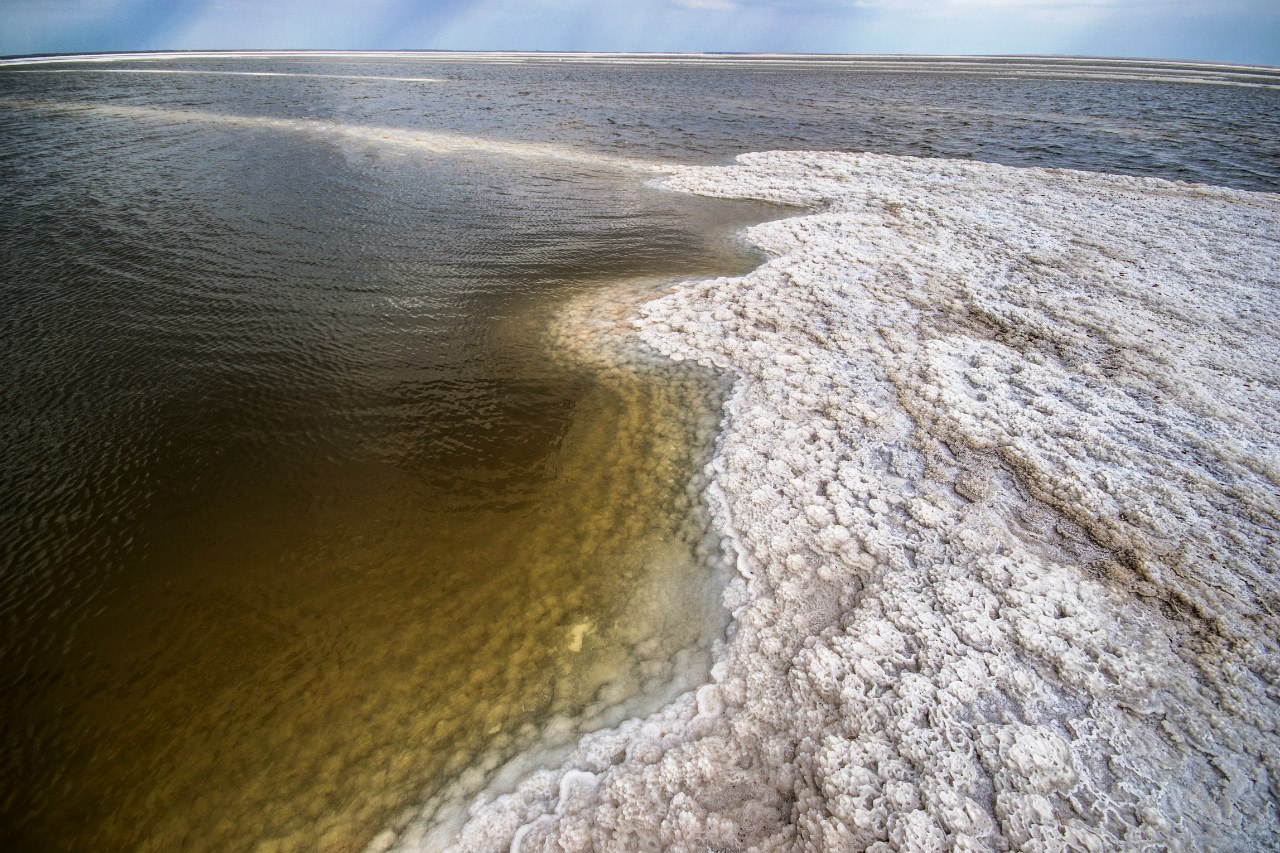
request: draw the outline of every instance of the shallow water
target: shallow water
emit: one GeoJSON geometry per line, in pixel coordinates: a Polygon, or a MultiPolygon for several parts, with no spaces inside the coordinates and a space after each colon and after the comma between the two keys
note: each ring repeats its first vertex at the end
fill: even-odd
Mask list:
{"type": "Polygon", "coordinates": [[[630,673],[617,658],[621,636],[633,645],[664,628],[648,660],[695,646],[716,623],[694,552],[701,539],[683,490],[709,444],[719,391],[707,378],[682,384],[598,374],[548,331],[565,301],[623,277],[703,274],[748,260],[722,234],[755,208],[693,203],[645,189],[629,175],[595,166],[460,159],[413,160],[376,148],[283,132],[19,117],[19,129],[42,138],[5,151],[21,208],[7,218],[5,273],[6,590],[5,841],[26,849],[246,849],[259,839],[286,838],[285,850],[358,847],[406,801],[502,731],[516,744],[520,726],[579,711],[611,680],[615,704],[663,672],[630,673]],[[624,619],[652,579],[685,570],[665,585],[690,592],[642,626],[624,619]]]}
{"type": "Polygon", "coordinates": [[[0,214],[0,345],[3,559],[3,846],[27,850],[357,849],[400,811],[466,768],[568,737],[691,670],[724,622],[714,603],[714,554],[689,489],[710,444],[722,388],[708,376],[636,360],[616,371],[556,316],[628,282],[737,272],[755,260],[727,235],[770,208],[679,196],[645,187],[653,161],[711,161],[763,147],[863,149],[1149,174],[1260,189],[1280,190],[1277,89],[965,68],[476,62],[328,57],[142,61],[0,70],[0,161],[8,204],[0,214]]]}

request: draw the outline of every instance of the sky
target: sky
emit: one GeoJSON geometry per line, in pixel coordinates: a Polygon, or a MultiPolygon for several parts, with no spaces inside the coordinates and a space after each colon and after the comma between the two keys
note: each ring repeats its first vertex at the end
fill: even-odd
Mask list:
{"type": "Polygon", "coordinates": [[[0,55],[54,52],[208,49],[424,49],[590,51],[692,51],[985,54],[1062,54],[1170,58],[1280,65],[1280,0],[0,0],[0,55]]]}

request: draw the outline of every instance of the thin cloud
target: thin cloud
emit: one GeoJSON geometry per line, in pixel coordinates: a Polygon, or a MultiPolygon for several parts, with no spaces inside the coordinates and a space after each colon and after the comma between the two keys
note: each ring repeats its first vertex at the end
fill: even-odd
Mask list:
{"type": "Polygon", "coordinates": [[[1113,0],[853,0],[849,5],[855,8],[881,10],[895,12],[940,12],[988,9],[1005,9],[1014,11],[1063,10],[1083,8],[1112,8],[1123,4],[1113,0]]]}
{"type": "Polygon", "coordinates": [[[477,49],[934,53],[1055,53],[1182,58],[1280,64],[1280,4],[1275,0],[363,0],[358,4],[347,0],[0,0],[0,54],[138,49],[288,47],[371,49],[477,49]]]}
{"type": "Polygon", "coordinates": [[[731,0],[677,0],[678,5],[686,8],[698,10],[725,11],[735,11],[739,8],[737,4],[731,0]]]}

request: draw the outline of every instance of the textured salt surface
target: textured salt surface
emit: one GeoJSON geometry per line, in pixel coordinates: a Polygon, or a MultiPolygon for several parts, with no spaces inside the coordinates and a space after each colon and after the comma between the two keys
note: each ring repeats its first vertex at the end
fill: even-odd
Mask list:
{"type": "MultiPolygon", "coordinates": [[[[640,336],[672,359],[710,365],[736,381],[706,494],[717,525],[736,549],[737,573],[723,594],[734,623],[708,683],[650,716],[586,736],[558,767],[529,775],[508,796],[479,798],[449,850],[1253,850],[1280,847],[1276,560],[1280,549],[1279,409],[1280,197],[1151,180],[888,156],[790,153],[747,154],[730,167],[678,169],[668,185],[686,191],[807,205],[817,213],[754,227],[748,236],[775,258],[747,276],[687,284],[641,309],[640,336]]],[[[432,850],[438,843],[386,836],[379,845],[432,850]]]]}

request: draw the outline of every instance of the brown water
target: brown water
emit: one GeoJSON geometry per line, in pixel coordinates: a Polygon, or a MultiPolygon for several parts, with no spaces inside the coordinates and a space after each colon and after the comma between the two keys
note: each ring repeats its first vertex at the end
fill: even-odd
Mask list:
{"type": "Polygon", "coordinates": [[[711,643],[724,626],[712,573],[716,552],[689,492],[713,439],[723,388],[712,378],[622,351],[606,359],[596,341],[558,319],[567,307],[630,283],[653,293],[666,280],[750,264],[728,235],[761,209],[686,199],[643,187],[650,174],[585,158],[437,149],[290,127],[228,125],[208,116],[15,110],[6,179],[23,199],[5,223],[5,517],[3,846],[20,850],[353,850],[465,767],[489,769],[519,750],[567,740],[706,668],[711,643]]]}
{"type": "MultiPolygon", "coordinates": [[[[599,720],[609,709],[678,675],[670,662],[681,652],[705,660],[707,635],[722,624],[704,565],[714,544],[697,525],[686,488],[715,427],[715,385],[696,375],[659,383],[643,373],[585,376],[565,364],[565,383],[580,389],[569,426],[548,454],[547,471],[522,483],[517,506],[454,505],[412,471],[361,460],[318,462],[304,472],[257,467],[235,485],[204,496],[200,506],[155,526],[149,556],[81,621],[62,654],[56,679],[21,713],[43,737],[57,764],[56,775],[31,774],[49,787],[31,806],[43,825],[19,842],[49,849],[247,850],[268,839],[295,850],[356,850],[435,780],[448,778],[483,755],[491,762],[542,741],[551,718],[599,720]]],[[[563,726],[563,740],[578,731],[579,724],[563,726]]]]}
{"type": "Polygon", "coordinates": [[[0,69],[0,445],[0,624],[0,850],[355,850],[447,783],[475,790],[508,756],[569,741],[696,679],[725,620],[716,603],[717,548],[700,513],[698,470],[711,448],[724,386],[693,368],[654,362],[629,347],[616,325],[629,301],[673,278],[735,273],[755,262],[728,235],[777,210],[670,194],[647,187],[647,161],[712,159],[768,147],[865,149],[1101,169],[1276,190],[1277,89],[1275,75],[1219,75],[1227,85],[1199,85],[1130,63],[1111,80],[1001,66],[880,68],[485,63],[331,58],[142,61],[111,66],[218,74],[130,74],[84,65],[49,74],[0,69]],[[249,77],[244,69],[335,76],[249,77]]]}

